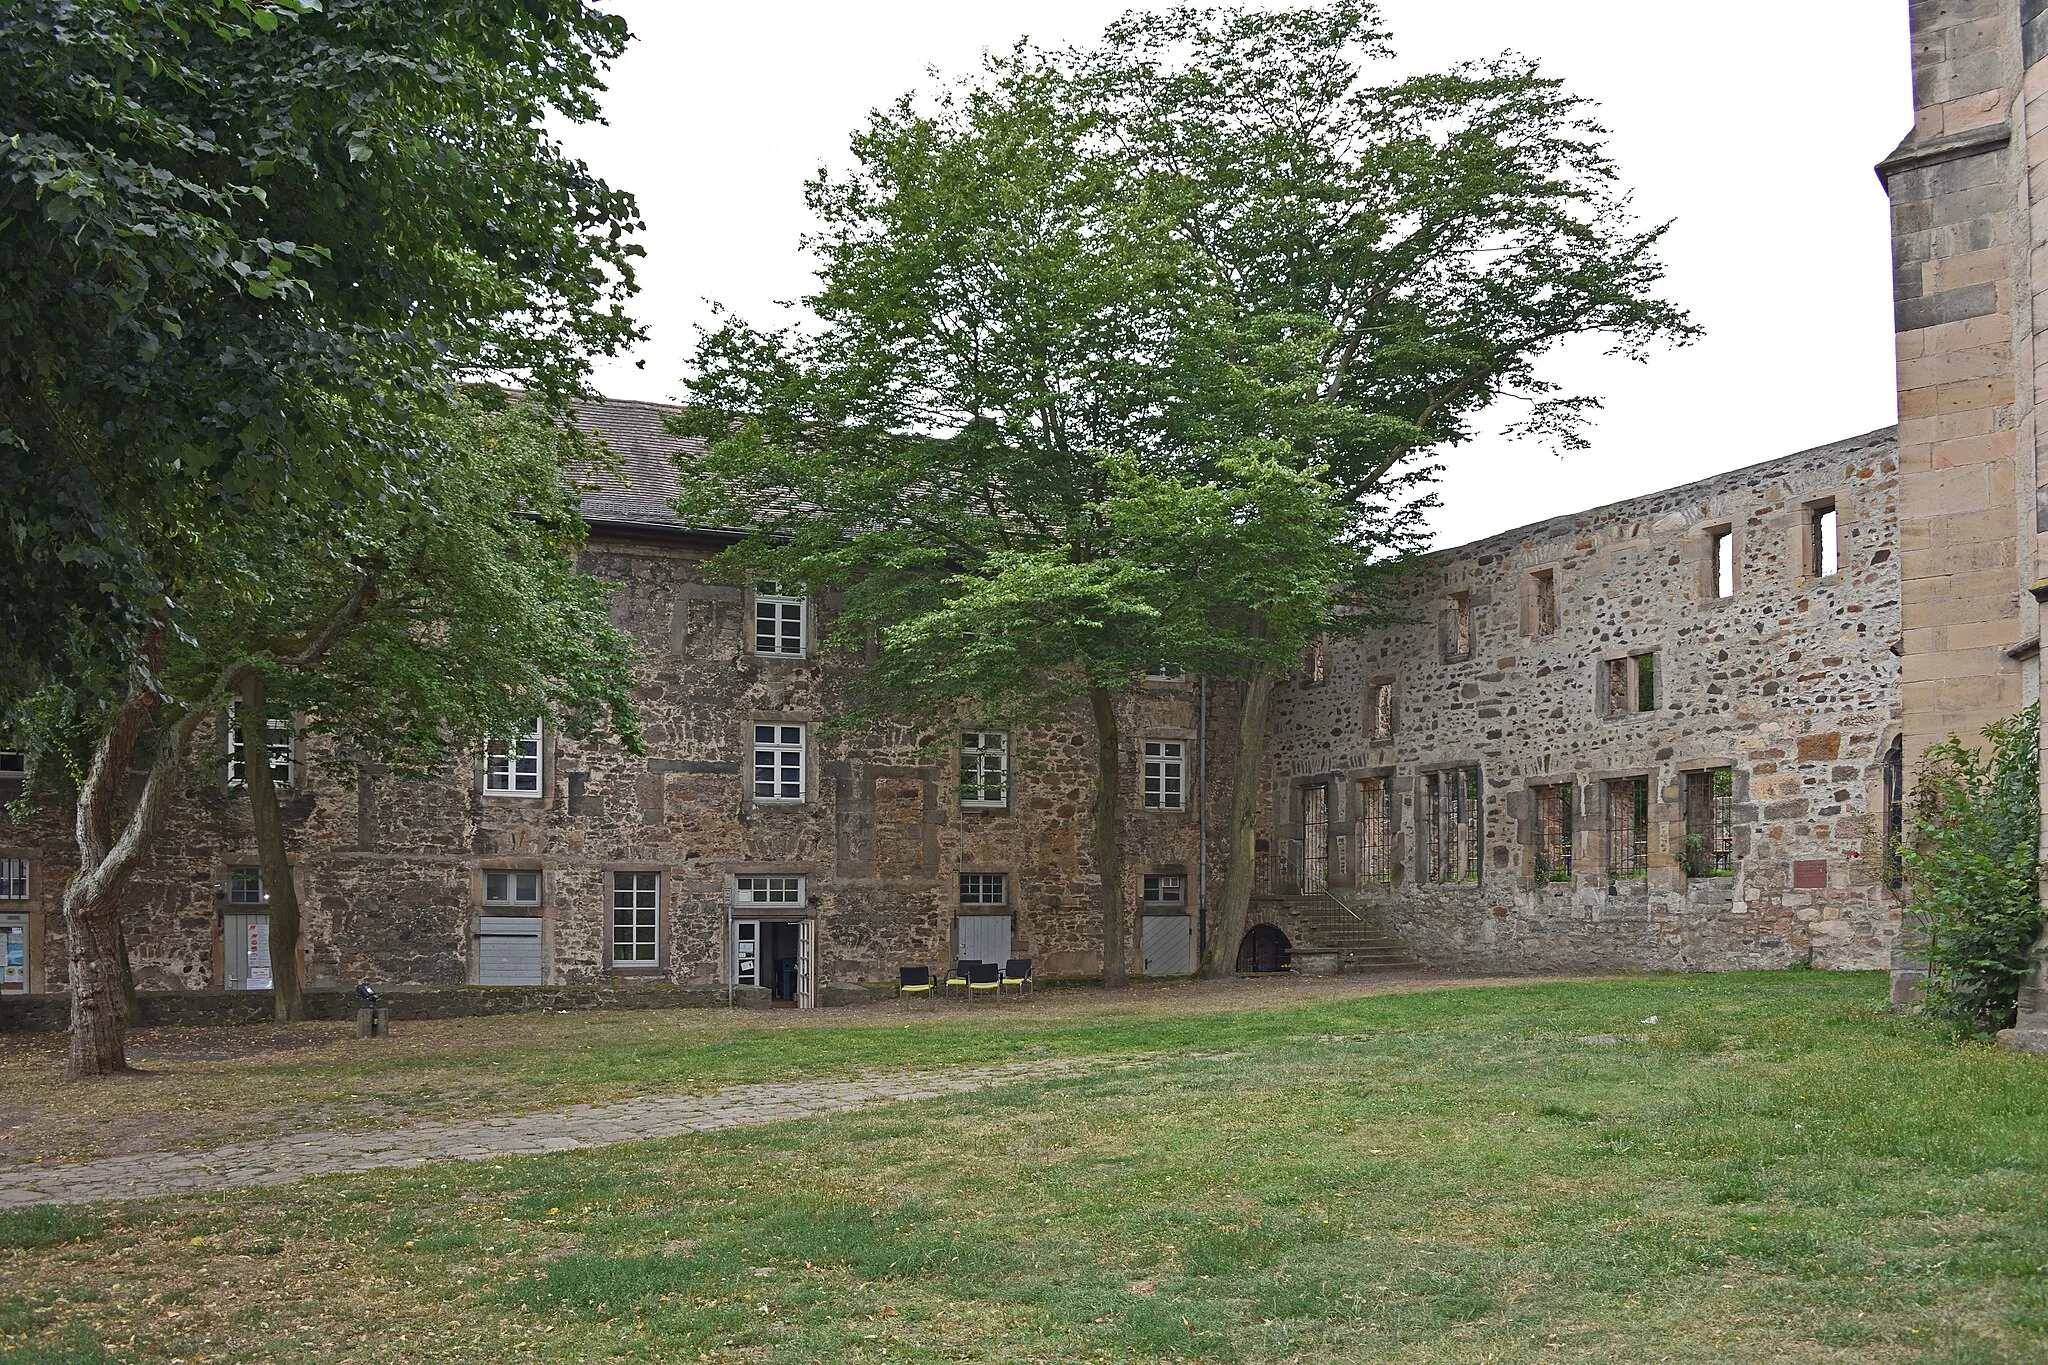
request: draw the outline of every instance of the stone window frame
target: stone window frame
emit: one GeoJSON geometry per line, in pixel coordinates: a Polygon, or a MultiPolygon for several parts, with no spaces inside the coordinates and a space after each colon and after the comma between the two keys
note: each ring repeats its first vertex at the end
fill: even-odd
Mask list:
{"type": "Polygon", "coordinates": [[[1530,639],[1545,638],[1560,633],[1562,621],[1561,588],[1559,566],[1554,563],[1527,568],[1523,577],[1522,604],[1522,635],[1530,639]],[[1545,584],[1549,586],[1548,601],[1550,612],[1547,623],[1543,614],[1545,584]]]}
{"type": "Polygon", "coordinates": [[[662,864],[645,862],[607,862],[600,865],[604,913],[604,959],[606,971],[612,975],[627,977],[657,975],[667,971],[672,936],[667,927],[671,880],[669,869],[662,864]],[[651,961],[622,961],[617,958],[616,911],[617,878],[622,875],[651,875],[655,878],[654,931],[654,955],[651,961]]]}
{"type": "Polygon", "coordinates": [[[1322,633],[1314,639],[1305,651],[1300,685],[1306,687],[1319,687],[1329,684],[1331,673],[1330,635],[1322,633]]]}
{"type": "Polygon", "coordinates": [[[1799,520],[1796,528],[1798,579],[1800,583],[1836,583],[1841,581],[1847,565],[1846,558],[1849,500],[1839,491],[1805,499],[1799,504],[1799,520]],[[1823,518],[1829,514],[1833,516],[1835,564],[1832,572],[1822,572],[1824,545],[1822,533],[1823,518]]]}
{"type": "Polygon", "coordinates": [[[1157,915],[1189,912],[1193,903],[1188,875],[1184,869],[1166,867],[1154,871],[1142,873],[1140,877],[1140,913],[1157,915]],[[1164,898],[1165,885],[1169,879],[1177,883],[1180,895],[1173,899],[1164,898]]]}
{"type": "Polygon", "coordinates": [[[1728,753],[1680,760],[1673,767],[1677,801],[1676,818],[1680,842],[1675,861],[1679,874],[1689,880],[1724,881],[1739,869],[1747,850],[1747,828],[1735,821],[1736,810],[1746,802],[1747,794],[1747,771],[1728,753]],[[1688,872],[1683,850],[1683,839],[1692,833],[1692,784],[1695,776],[1726,769],[1730,774],[1729,817],[1729,872],[1721,876],[1696,879],[1688,872]]]}
{"type": "Polygon", "coordinates": [[[1556,775],[1531,777],[1524,783],[1526,875],[1532,887],[1571,886],[1583,861],[1578,846],[1585,831],[1584,791],[1575,772],[1556,775]],[[1542,807],[1544,792],[1560,792],[1563,867],[1546,872],[1541,866],[1545,830],[1542,807]]]}
{"type": "Polygon", "coordinates": [[[789,864],[757,864],[736,868],[727,875],[724,896],[728,910],[727,920],[751,919],[778,922],[818,917],[813,904],[813,880],[807,871],[791,869],[789,864]],[[794,881],[796,898],[794,902],[761,902],[742,899],[741,881],[756,879],[780,878],[794,881]]]}
{"type": "Polygon", "coordinates": [[[539,862],[529,860],[495,861],[478,866],[474,893],[475,900],[485,913],[514,913],[529,909],[538,913],[545,904],[548,882],[546,871],[539,862]],[[535,878],[534,895],[531,900],[518,898],[515,885],[510,888],[515,894],[503,899],[493,899],[491,895],[491,879],[494,874],[510,877],[529,873],[535,878]]]}
{"type": "Polygon", "coordinates": [[[749,654],[758,659],[801,662],[809,659],[809,645],[815,621],[814,611],[810,597],[783,593],[778,582],[757,583],[749,590],[746,614],[749,654]],[[776,608],[776,649],[762,649],[761,615],[764,605],[776,608]],[[786,638],[787,615],[782,609],[791,606],[797,609],[796,649],[792,651],[781,647],[786,638]]]}
{"type": "Polygon", "coordinates": [[[1439,645],[1440,661],[1446,663],[1467,661],[1474,657],[1477,633],[1471,589],[1459,589],[1448,594],[1449,605],[1442,609],[1439,618],[1439,645]]]}
{"type": "Polygon", "coordinates": [[[1353,802],[1357,815],[1353,825],[1357,830],[1356,885],[1401,886],[1402,815],[1404,794],[1397,767],[1385,766],[1355,772],[1350,776],[1348,801],[1353,802]],[[1364,790],[1365,783],[1379,783],[1382,790],[1383,840],[1368,839],[1368,810],[1364,790]],[[1368,851],[1384,852],[1386,864],[1384,877],[1369,869],[1368,851]]]}
{"type": "Polygon", "coordinates": [[[1666,695],[1666,671],[1659,659],[1665,652],[1656,645],[1631,647],[1623,652],[1604,654],[1598,661],[1595,680],[1596,712],[1604,720],[1621,720],[1663,712],[1666,695]],[[1652,707],[1645,708],[1640,705],[1642,659],[1650,658],[1652,707]],[[1617,708],[1613,690],[1614,668],[1618,663],[1626,667],[1626,684],[1622,699],[1627,704],[1617,708]]]}
{"type": "Polygon", "coordinates": [[[1595,824],[1588,832],[1593,835],[1600,862],[1599,879],[1610,891],[1620,884],[1648,884],[1650,871],[1656,862],[1654,833],[1660,814],[1658,770],[1653,767],[1602,771],[1591,776],[1589,783],[1600,794],[1594,811],[1590,813],[1595,824]],[[1644,795],[1644,815],[1639,839],[1630,840],[1632,845],[1641,844],[1642,854],[1639,869],[1617,876],[1613,849],[1616,832],[1612,818],[1615,785],[1627,782],[1641,782],[1644,795]]]}
{"type": "Polygon", "coordinates": [[[1015,878],[1007,868],[990,868],[979,865],[967,865],[959,869],[957,875],[955,908],[959,914],[988,913],[991,908],[1014,914],[1015,900],[1013,893],[1015,878]],[[984,899],[987,893],[987,881],[994,879],[997,900],[984,899]],[[977,899],[968,899],[970,893],[969,878],[976,879],[974,890],[977,899]]]}
{"type": "Polygon", "coordinates": [[[1014,782],[1014,734],[1007,730],[969,729],[961,728],[958,761],[961,772],[956,790],[961,808],[968,811],[1008,811],[1011,807],[1014,782]],[[970,789],[986,792],[989,786],[987,759],[993,753],[999,758],[996,767],[1001,791],[1000,797],[992,800],[982,796],[970,798],[967,794],[970,789]],[[977,780],[970,781],[966,771],[969,752],[976,754],[977,780]],[[1000,750],[990,750],[984,742],[991,736],[1000,737],[1000,750]],[[977,736],[981,743],[971,750],[967,742],[969,736],[977,736]]]}
{"type": "Polygon", "coordinates": [[[1368,680],[1364,691],[1363,725],[1368,742],[1379,743],[1391,742],[1399,731],[1400,699],[1399,679],[1392,674],[1382,674],[1368,680]],[[1387,722],[1383,729],[1379,723],[1379,702],[1383,691],[1386,698],[1387,722]]]}
{"type": "Polygon", "coordinates": [[[1192,770],[1195,754],[1195,737],[1186,730],[1147,730],[1139,738],[1139,810],[1145,814],[1157,816],[1184,816],[1194,809],[1194,786],[1192,770]],[[1178,805],[1154,804],[1147,789],[1154,775],[1148,770],[1155,759],[1163,765],[1159,777],[1163,797],[1166,779],[1163,766],[1167,761],[1178,761],[1178,805]],[[1163,753],[1156,755],[1148,751],[1154,745],[1179,745],[1178,757],[1171,758],[1163,753]]]}
{"type": "Polygon", "coordinates": [[[1700,537],[1698,601],[1709,608],[1729,606],[1741,595],[1743,585],[1742,562],[1742,545],[1739,529],[1733,521],[1720,521],[1701,527],[1700,537]],[[1728,552],[1728,592],[1725,596],[1720,593],[1720,547],[1725,544],[1728,552]]]}
{"type": "MultiPolygon", "coordinates": [[[[1479,889],[1485,885],[1485,854],[1487,835],[1485,762],[1476,758],[1468,761],[1432,764],[1418,769],[1414,777],[1417,871],[1414,884],[1479,889]],[[1449,860],[1451,837],[1437,819],[1438,807],[1456,798],[1460,787],[1471,808],[1469,840],[1455,876],[1440,876],[1449,860]],[[1438,790],[1439,800],[1432,801],[1432,778],[1438,790]],[[1445,856],[1438,858],[1440,844],[1445,856]]],[[[1462,831],[1466,822],[1451,822],[1450,830],[1462,831]]]]}
{"type": "Polygon", "coordinates": [[[6,913],[19,913],[7,907],[33,903],[40,878],[34,855],[27,849],[0,844],[0,908],[6,913]]]}
{"type": "Polygon", "coordinates": [[[479,790],[485,798],[542,801],[547,797],[552,778],[551,729],[542,717],[535,717],[530,729],[509,742],[521,748],[531,741],[535,751],[534,789],[522,790],[515,785],[519,776],[517,765],[521,755],[510,747],[500,754],[492,754],[492,746],[509,744],[507,740],[487,740],[480,758],[479,790]],[[493,787],[494,765],[506,762],[506,775],[513,785],[493,787]]]}

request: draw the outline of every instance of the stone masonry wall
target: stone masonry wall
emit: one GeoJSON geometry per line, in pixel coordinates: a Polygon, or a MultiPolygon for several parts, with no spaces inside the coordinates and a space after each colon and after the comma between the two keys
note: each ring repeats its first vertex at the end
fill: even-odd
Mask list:
{"type": "Polygon", "coordinates": [[[1406,586],[1402,609],[1414,623],[1331,645],[1322,684],[1296,679],[1277,694],[1265,832],[1275,852],[1267,887],[1282,895],[1299,890],[1305,790],[1324,788],[1330,814],[1329,879],[1346,897],[1371,903],[1409,950],[1433,965],[1513,970],[1763,967],[1802,961],[1833,967],[1888,966],[1898,913],[1884,873],[1885,753],[1899,730],[1897,464],[1894,433],[1887,429],[1658,494],[1546,522],[1434,555],[1406,586]],[[1476,883],[1419,880],[1423,774],[1470,764],[1483,771],[1482,861],[1476,883]],[[1716,766],[1733,768],[1734,875],[1687,877],[1683,865],[1686,773],[1716,766]],[[1605,865],[1606,782],[1639,776],[1649,779],[1648,875],[1613,881],[1605,865]],[[1359,885],[1360,780],[1391,779],[1396,796],[1396,870],[1391,886],[1359,885]],[[1537,877],[1533,787],[1568,783],[1578,810],[1570,881],[1537,877]],[[1655,708],[1606,715],[1605,662],[1654,652],[1655,708]],[[1840,571],[1823,579],[1808,572],[1813,508],[1830,498],[1839,518],[1840,571]],[[1377,682],[1391,682],[1396,700],[1392,735],[1372,740],[1366,714],[1377,682]],[[1716,597],[1713,535],[1733,534],[1734,596],[1716,597]],[[1554,633],[1540,633],[1534,574],[1553,575],[1557,609],[1554,633]],[[1470,603],[1470,652],[1453,659],[1457,595],[1470,603]]]}

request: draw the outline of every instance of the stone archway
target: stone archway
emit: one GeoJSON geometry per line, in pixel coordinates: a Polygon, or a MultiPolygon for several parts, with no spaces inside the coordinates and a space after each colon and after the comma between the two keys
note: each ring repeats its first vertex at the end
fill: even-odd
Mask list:
{"type": "Polygon", "coordinates": [[[1235,968],[1240,973],[1267,973],[1281,971],[1287,967],[1291,959],[1291,944],[1283,932],[1271,924],[1255,924],[1248,929],[1240,943],[1235,968]]]}

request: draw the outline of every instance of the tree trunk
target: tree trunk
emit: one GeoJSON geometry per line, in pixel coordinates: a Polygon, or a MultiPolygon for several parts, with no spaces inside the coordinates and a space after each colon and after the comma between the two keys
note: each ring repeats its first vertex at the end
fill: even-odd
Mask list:
{"type": "Polygon", "coordinates": [[[1096,730],[1097,752],[1097,783],[1094,810],[1093,857],[1101,879],[1102,977],[1104,988],[1117,989],[1128,985],[1126,931],[1120,829],[1122,783],[1120,733],[1115,708],[1115,693],[1096,686],[1088,693],[1096,730]]]}
{"type": "Polygon", "coordinates": [[[287,856],[277,791],[269,760],[266,683],[262,674],[252,667],[241,677],[238,722],[242,730],[243,782],[249,794],[252,820],[268,915],[275,1020],[284,1023],[304,1021],[305,1011],[299,968],[300,913],[292,871],[287,856]]]}
{"type": "Polygon", "coordinates": [[[66,932],[72,1032],[66,1071],[73,1079],[125,1071],[126,1012],[122,994],[118,916],[120,900],[176,783],[197,714],[191,712],[163,733],[141,796],[116,841],[112,832],[119,798],[127,784],[129,766],[137,741],[158,710],[156,696],[138,680],[116,710],[99,739],[77,799],[75,833],[80,862],[79,872],[66,886],[61,906],[66,932]]]}
{"type": "Polygon", "coordinates": [[[116,915],[114,926],[116,951],[125,1025],[131,1030],[140,1026],[142,1022],[139,1000],[136,989],[125,928],[116,915]]]}
{"type": "Polygon", "coordinates": [[[1274,676],[1263,669],[1253,675],[1246,686],[1238,721],[1237,737],[1229,777],[1231,792],[1225,873],[1211,925],[1209,945],[1201,974],[1208,978],[1232,972],[1246,924],[1255,876],[1255,841],[1258,800],[1274,676]]]}

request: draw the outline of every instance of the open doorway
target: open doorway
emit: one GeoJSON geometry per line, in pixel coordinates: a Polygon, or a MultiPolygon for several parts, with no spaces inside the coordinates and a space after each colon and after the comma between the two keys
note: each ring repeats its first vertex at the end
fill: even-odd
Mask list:
{"type": "Polygon", "coordinates": [[[785,1008],[815,1008],[815,920],[737,920],[733,921],[732,986],[764,991],[772,1004],[785,1008]]]}

